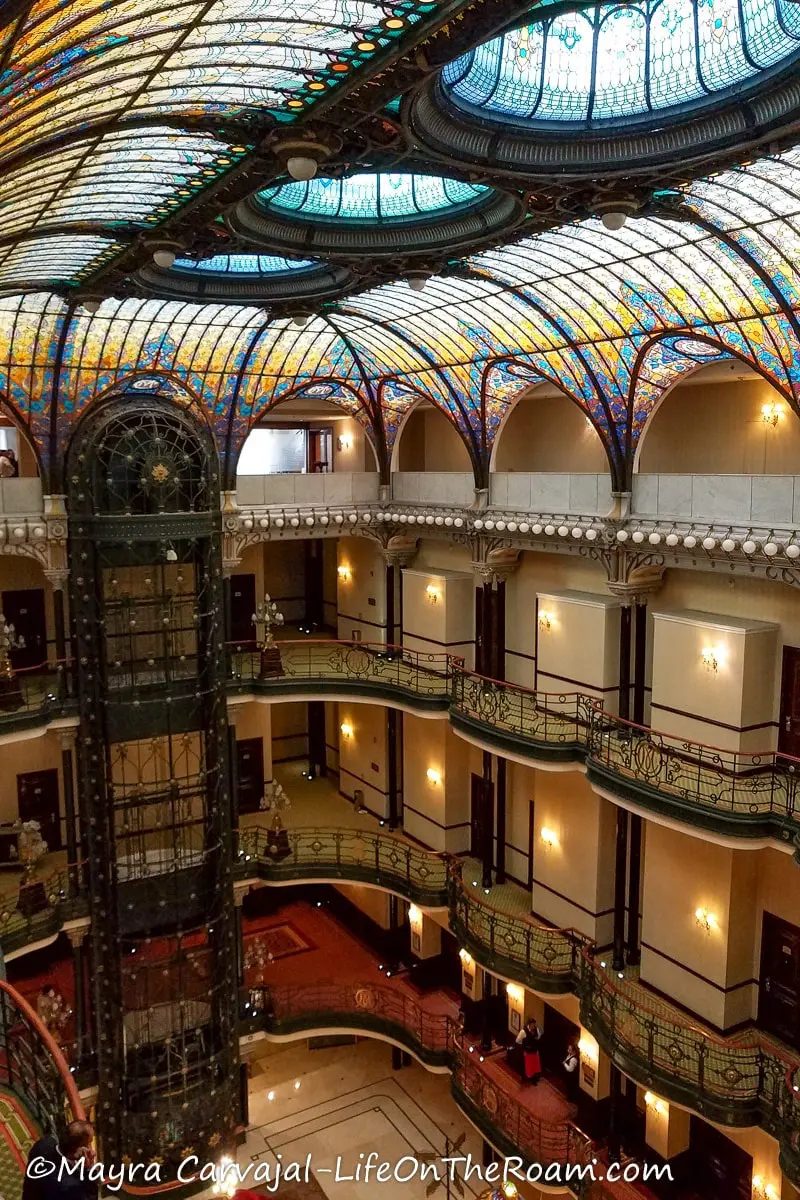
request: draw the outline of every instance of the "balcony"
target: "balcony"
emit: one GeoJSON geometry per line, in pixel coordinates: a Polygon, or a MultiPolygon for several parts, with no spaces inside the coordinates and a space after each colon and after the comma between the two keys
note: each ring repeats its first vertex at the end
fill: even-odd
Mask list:
{"type": "Polygon", "coordinates": [[[63,854],[46,855],[45,864],[29,877],[9,878],[0,874],[0,949],[5,959],[9,959],[43,941],[51,939],[61,931],[67,922],[85,916],[89,910],[86,897],[80,893],[76,872],[51,865],[56,861],[63,859],[63,854]]]}

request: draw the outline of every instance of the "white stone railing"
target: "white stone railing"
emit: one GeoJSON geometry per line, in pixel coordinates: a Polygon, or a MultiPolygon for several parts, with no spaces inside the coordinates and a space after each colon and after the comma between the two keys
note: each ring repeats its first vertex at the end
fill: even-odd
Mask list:
{"type": "Polygon", "coordinates": [[[800,475],[703,475],[643,474],[634,477],[631,510],[638,515],[663,519],[726,522],[742,526],[789,527],[800,523],[800,475]]]}
{"type": "Polygon", "coordinates": [[[292,473],[237,477],[237,501],[239,506],[296,504],[309,505],[332,505],[352,503],[369,503],[378,500],[379,484],[377,472],[337,472],[332,473],[292,473]]]}
{"type": "Polygon", "coordinates": [[[391,478],[391,492],[393,501],[400,503],[419,503],[448,504],[466,507],[473,503],[475,486],[473,472],[426,471],[422,472],[403,471],[394,473],[391,478]]]}

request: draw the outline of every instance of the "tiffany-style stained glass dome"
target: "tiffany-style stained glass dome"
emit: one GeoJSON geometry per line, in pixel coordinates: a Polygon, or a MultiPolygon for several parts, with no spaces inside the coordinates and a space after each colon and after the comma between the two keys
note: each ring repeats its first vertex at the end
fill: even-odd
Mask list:
{"type": "Polygon", "coordinates": [[[587,123],[632,120],[705,103],[734,91],[739,93],[766,74],[789,66],[800,54],[800,5],[792,0],[638,0],[630,4],[604,4],[516,29],[464,55],[443,69],[443,89],[454,106],[471,113],[514,123],[587,123]]]}
{"type": "Polygon", "coordinates": [[[349,273],[344,269],[316,259],[253,253],[216,254],[202,259],[178,258],[170,268],[160,268],[152,262],[140,270],[138,280],[148,289],[156,293],[199,298],[250,301],[259,303],[325,298],[349,284],[349,273]]]}
{"type": "Polygon", "coordinates": [[[480,205],[491,193],[489,188],[438,176],[404,173],[362,173],[342,179],[317,177],[307,182],[290,183],[258,193],[258,201],[265,211],[311,221],[338,221],[385,223],[437,218],[446,213],[460,213],[480,205]]]}
{"type": "Polygon", "coordinates": [[[516,226],[524,212],[520,195],[461,179],[424,173],[359,172],[343,178],[319,176],[304,182],[289,181],[258,192],[238,207],[231,221],[236,233],[277,256],[284,253],[353,259],[383,255],[416,255],[439,250],[468,248],[496,232],[516,226]]]}
{"type": "Polygon", "coordinates": [[[198,260],[186,259],[176,259],[172,269],[178,271],[191,271],[203,274],[211,274],[237,276],[245,275],[274,276],[280,273],[311,269],[320,265],[314,260],[287,259],[283,257],[251,254],[234,254],[232,255],[216,255],[212,257],[198,260]]]}

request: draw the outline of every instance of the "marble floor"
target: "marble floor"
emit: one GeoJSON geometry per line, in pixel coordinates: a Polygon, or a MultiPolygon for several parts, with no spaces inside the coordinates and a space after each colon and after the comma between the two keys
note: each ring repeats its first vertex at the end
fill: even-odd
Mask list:
{"type": "MultiPolygon", "coordinates": [[[[373,1151],[381,1162],[398,1163],[405,1157],[428,1153],[438,1157],[445,1153],[446,1140],[466,1135],[460,1154],[471,1153],[476,1164],[482,1163],[482,1140],[460,1112],[450,1096],[449,1076],[432,1074],[415,1063],[396,1072],[392,1068],[390,1046],[379,1041],[360,1039],[355,1045],[309,1050],[307,1041],[266,1045],[251,1066],[250,1097],[250,1131],[238,1157],[241,1170],[250,1162],[276,1164],[280,1154],[283,1162],[304,1161],[310,1153],[313,1173],[322,1195],[332,1200],[372,1200],[377,1194],[383,1200],[424,1200],[429,1181],[414,1177],[406,1182],[345,1179],[373,1151]]],[[[487,1190],[476,1172],[464,1185],[466,1200],[471,1200],[487,1190]]],[[[447,1196],[444,1182],[435,1195],[447,1196]]],[[[413,1171],[410,1161],[401,1166],[413,1171]]],[[[265,1186],[253,1184],[261,1192],[265,1186]]]]}

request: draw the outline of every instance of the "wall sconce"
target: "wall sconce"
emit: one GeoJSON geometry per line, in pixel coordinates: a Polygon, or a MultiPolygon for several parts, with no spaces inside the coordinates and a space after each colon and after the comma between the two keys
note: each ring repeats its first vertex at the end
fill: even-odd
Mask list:
{"type": "Polygon", "coordinates": [[[421,922],[422,918],[422,914],[420,909],[414,905],[410,905],[408,911],[408,919],[410,924],[417,924],[421,922]]]}
{"type": "Polygon", "coordinates": [[[645,1095],[644,1099],[646,1105],[654,1110],[657,1114],[662,1115],[666,1114],[667,1110],[666,1104],[652,1093],[648,1091],[645,1095]]]}
{"type": "Polygon", "coordinates": [[[718,927],[718,920],[714,914],[703,908],[698,908],[695,913],[696,923],[700,927],[708,934],[718,927]]]}
{"type": "Polygon", "coordinates": [[[506,991],[509,998],[516,1003],[521,1003],[524,999],[524,989],[520,986],[509,982],[506,987],[506,991]]]}
{"type": "Polygon", "coordinates": [[[349,739],[353,737],[354,731],[353,725],[348,722],[343,722],[340,727],[340,732],[344,738],[349,739]]]}
{"type": "Polygon", "coordinates": [[[465,967],[469,967],[473,962],[472,956],[463,948],[459,950],[459,957],[462,963],[465,967]]]}
{"type": "Polygon", "coordinates": [[[770,425],[776,427],[783,414],[782,404],[774,402],[763,404],[761,409],[762,421],[765,425],[770,425]]]}
{"type": "Polygon", "coordinates": [[[549,631],[555,618],[551,612],[540,609],[538,615],[538,627],[541,633],[549,631]]]}
{"type": "Polygon", "coordinates": [[[597,1042],[594,1039],[587,1036],[580,1037],[578,1048],[581,1058],[591,1063],[597,1064],[599,1058],[599,1050],[597,1042]]]}
{"type": "Polygon", "coordinates": [[[349,582],[351,575],[351,571],[349,565],[342,564],[337,567],[337,573],[340,580],[344,582],[349,582]]]}
{"type": "Polygon", "coordinates": [[[779,1192],[770,1184],[766,1184],[761,1176],[755,1175],[752,1179],[752,1192],[753,1200],[779,1200],[779,1192]]]}
{"type": "Polygon", "coordinates": [[[439,786],[441,783],[441,773],[433,767],[427,769],[426,776],[429,782],[433,786],[439,786]]]}
{"type": "Polygon", "coordinates": [[[541,840],[547,849],[550,849],[558,846],[559,842],[557,834],[549,828],[543,827],[540,834],[541,840]]]}
{"type": "Polygon", "coordinates": [[[705,669],[711,673],[717,673],[720,666],[724,665],[725,657],[724,651],[720,647],[711,646],[702,648],[701,657],[702,663],[705,669]]]}
{"type": "Polygon", "coordinates": [[[432,604],[438,604],[441,598],[441,591],[439,587],[430,583],[426,588],[426,594],[428,601],[432,604]]]}
{"type": "Polygon", "coordinates": [[[353,444],[353,440],[351,435],[342,435],[337,438],[337,451],[351,451],[353,444]]]}

